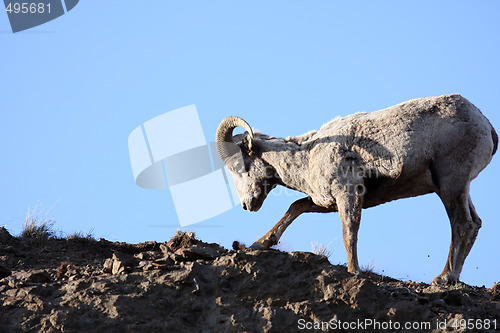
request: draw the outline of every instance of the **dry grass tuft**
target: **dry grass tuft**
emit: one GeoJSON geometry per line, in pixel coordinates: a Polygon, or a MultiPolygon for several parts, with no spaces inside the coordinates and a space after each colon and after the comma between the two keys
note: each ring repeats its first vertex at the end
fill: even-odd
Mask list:
{"type": "Polygon", "coordinates": [[[361,266],[360,269],[362,273],[368,273],[377,274],[374,271],[374,265],[372,261],[371,263],[361,266]]]}
{"type": "Polygon", "coordinates": [[[311,242],[312,247],[312,251],[311,252],[317,255],[321,255],[326,257],[328,258],[332,255],[333,251],[327,248],[331,244],[331,242],[327,245],[325,245],[317,241],[315,242],[311,242]]]}
{"type": "Polygon", "coordinates": [[[68,240],[81,240],[96,241],[96,240],[93,234],[93,230],[92,228],[89,232],[85,233],[80,231],[76,231],[71,234],[70,233],[67,237],[68,240]]]}
{"type": "Polygon", "coordinates": [[[50,210],[44,213],[43,210],[37,212],[37,207],[36,205],[33,211],[28,208],[25,221],[24,227],[20,235],[21,238],[29,239],[34,240],[45,240],[56,237],[56,232],[53,228],[55,221],[53,218],[49,218],[48,214],[50,210]]]}

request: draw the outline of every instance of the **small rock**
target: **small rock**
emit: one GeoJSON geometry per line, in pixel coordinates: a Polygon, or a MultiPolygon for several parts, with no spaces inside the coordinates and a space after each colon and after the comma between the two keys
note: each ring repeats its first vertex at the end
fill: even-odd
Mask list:
{"type": "Polygon", "coordinates": [[[127,257],[120,255],[120,256],[115,253],[112,258],[110,258],[106,259],[103,265],[103,270],[102,268],[103,273],[117,275],[122,274],[126,272],[128,267],[132,264],[132,261],[127,257]]]}
{"type": "Polygon", "coordinates": [[[53,309],[53,313],[50,315],[49,320],[52,326],[57,329],[60,330],[61,330],[67,318],[67,313],[66,313],[62,311],[55,311],[55,313],[53,309]]]}
{"type": "Polygon", "coordinates": [[[124,262],[115,259],[114,261],[113,259],[112,274],[116,275],[125,273],[126,267],[124,263],[124,262]]]}
{"type": "MultiPolygon", "coordinates": [[[[155,258],[156,257],[160,256],[161,255],[157,252],[152,251],[148,251],[146,252],[141,252],[137,254],[134,255],[134,258],[141,260],[150,260],[155,258]]],[[[160,246],[161,248],[161,245],[160,246]]]]}
{"type": "Polygon", "coordinates": [[[138,265],[139,268],[141,268],[151,263],[150,261],[146,260],[141,260],[138,265]]]}
{"type": "Polygon", "coordinates": [[[42,269],[38,270],[36,270],[28,273],[25,280],[30,281],[36,283],[41,283],[50,282],[52,279],[51,275],[46,271],[42,269]]]}
{"type": "Polygon", "coordinates": [[[217,255],[217,252],[210,249],[198,246],[189,246],[191,247],[186,247],[176,250],[174,254],[178,256],[174,257],[176,261],[194,261],[199,259],[206,260],[214,260],[217,255]]]}
{"type": "MultiPolygon", "coordinates": [[[[151,263],[155,268],[164,269],[168,267],[169,266],[174,264],[174,262],[170,257],[166,257],[164,258],[158,259],[151,262],[151,263]]],[[[173,253],[172,255],[174,255],[173,253]]]]}
{"type": "Polygon", "coordinates": [[[138,263],[140,264],[138,265],[143,271],[147,271],[153,269],[153,267],[154,267],[152,262],[148,260],[144,260],[138,263]]]}
{"type": "Polygon", "coordinates": [[[113,264],[113,259],[109,258],[107,259],[106,259],[103,265],[103,270],[102,268],[103,273],[110,274],[112,274],[113,264]]]}
{"type": "Polygon", "coordinates": [[[141,260],[148,259],[147,257],[149,257],[143,252],[137,254],[135,254],[134,257],[141,260]]]}
{"type": "Polygon", "coordinates": [[[168,255],[173,252],[171,248],[168,245],[164,244],[160,244],[160,249],[164,255],[168,255]]]}
{"type": "Polygon", "coordinates": [[[7,285],[11,288],[17,288],[20,283],[16,277],[17,276],[9,276],[8,279],[8,283],[7,285]]]}
{"type": "Polygon", "coordinates": [[[19,290],[20,289],[10,289],[5,292],[5,296],[6,295],[9,297],[14,297],[12,298],[16,297],[19,290]]]}

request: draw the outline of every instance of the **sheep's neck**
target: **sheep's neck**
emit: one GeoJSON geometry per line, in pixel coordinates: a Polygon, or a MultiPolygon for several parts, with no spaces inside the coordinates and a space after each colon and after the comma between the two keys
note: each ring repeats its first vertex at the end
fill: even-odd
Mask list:
{"type": "Polygon", "coordinates": [[[311,194],[311,189],[308,182],[309,174],[309,153],[301,148],[299,145],[292,143],[288,143],[267,141],[263,145],[262,156],[263,160],[270,164],[276,171],[280,179],[281,185],[291,189],[297,190],[307,194],[311,194]]]}

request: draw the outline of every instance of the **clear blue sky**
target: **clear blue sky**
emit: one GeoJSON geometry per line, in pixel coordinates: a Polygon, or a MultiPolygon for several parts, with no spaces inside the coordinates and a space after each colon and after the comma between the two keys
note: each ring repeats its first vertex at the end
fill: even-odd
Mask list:
{"type": "MultiPolygon", "coordinates": [[[[168,190],[146,190],[135,186],[128,154],[127,137],[134,128],[157,115],[190,104],[196,104],[207,140],[212,140],[220,120],[229,115],[241,116],[257,129],[274,136],[299,135],[339,115],[381,109],[412,98],[459,92],[481,109],[500,133],[500,1],[386,1],[382,2],[364,1],[156,1],[82,1],[70,12],[55,20],[25,32],[11,34],[6,13],[0,13],[0,86],[2,116],[0,123],[0,222],[13,234],[20,233],[28,206],[47,208],[58,202],[49,214],[57,220],[55,227],[66,233],[93,230],[95,237],[129,242],[166,241],[176,232],[177,216],[168,190]]],[[[374,265],[375,271],[399,278],[428,282],[443,270],[449,247],[450,227],[444,208],[436,194],[401,200],[363,211],[359,240],[360,265],[374,265]]],[[[471,197],[484,224],[463,270],[461,279],[470,284],[490,286],[500,280],[500,267],[498,263],[500,226],[499,213],[500,154],[472,184],[471,197]]],[[[234,239],[250,244],[270,229],[299,195],[271,195],[258,213],[250,213],[237,207],[212,219],[187,227],[203,240],[229,247],[234,239]]],[[[311,251],[311,240],[331,245],[331,263],[344,263],[346,258],[338,214],[303,214],[284,234],[280,249],[311,251]]]]}

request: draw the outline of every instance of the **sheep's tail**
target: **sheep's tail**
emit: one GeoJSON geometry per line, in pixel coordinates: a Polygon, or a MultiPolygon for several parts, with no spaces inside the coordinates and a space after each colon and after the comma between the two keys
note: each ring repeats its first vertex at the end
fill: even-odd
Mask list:
{"type": "Polygon", "coordinates": [[[496,153],[498,146],[498,142],[499,140],[498,135],[492,125],[491,135],[492,133],[492,138],[494,146],[493,149],[492,156],[496,153]]]}

